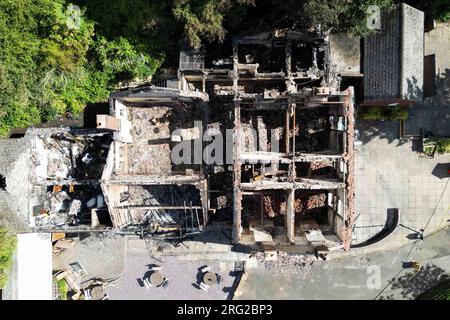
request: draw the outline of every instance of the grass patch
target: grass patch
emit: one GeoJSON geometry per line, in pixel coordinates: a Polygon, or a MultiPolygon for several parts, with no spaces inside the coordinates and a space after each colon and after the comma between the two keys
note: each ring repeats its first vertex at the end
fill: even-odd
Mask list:
{"type": "Polygon", "coordinates": [[[60,279],[62,280],[58,280],[57,284],[59,293],[60,293],[59,300],[67,300],[68,296],[68,286],[66,281],[64,280],[66,279],[60,279]]]}
{"type": "Polygon", "coordinates": [[[10,268],[12,264],[12,258],[14,251],[16,247],[16,236],[8,231],[5,227],[0,227],[0,288],[2,288],[6,285],[8,278],[8,273],[10,268]]]}

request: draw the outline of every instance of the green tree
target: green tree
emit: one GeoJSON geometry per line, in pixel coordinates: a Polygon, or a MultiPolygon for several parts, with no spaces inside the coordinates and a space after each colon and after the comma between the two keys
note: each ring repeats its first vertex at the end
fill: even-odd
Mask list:
{"type": "Polygon", "coordinates": [[[367,27],[368,8],[372,5],[376,5],[380,7],[380,9],[386,9],[393,6],[393,0],[311,0],[307,0],[304,5],[305,16],[308,17],[308,22],[315,25],[320,24],[322,29],[337,32],[348,32],[357,36],[363,36],[371,32],[367,27]]]}
{"type": "Polygon", "coordinates": [[[441,22],[445,22],[450,21],[450,0],[407,0],[403,2],[423,11],[428,15],[433,18],[441,22]]]}
{"type": "Polygon", "coordinates": [[[59,300],[67,300],[68,298],[68,286],[66,281],[64,278],[57,281],[57,285],[60,296],[59,295],[59,300]]]}
{"type": "Polygon", "coordinates": [[[214,1],[208,0],[177,0],[173,8],[173,13],[176,19],[184,24],[185,34],[189,41],[191,46],[199,48],[202,38],[210,42],[216,40],[222,42],[225,36],[226,32],[223,25],[224,16],[230,9],[234,5],[245,5],[254,4],[255,0],[218,0],[214,1]]]}
{"type": "Polygon", "coordinates": [[[222,41],[226,33],[224,22],[231,10],[237,7],[241,8],[253,5],[257,0],[135,0],[131,1],[123,0],[80,0],[76,3],[87,7],[86,15],[96,23],[97,32],[108,39],[125,38],[142,52],[146,52],[155,57],[167,59],[169,67],[176,65],[182,39],[187,38],[192,46],[198,47],[202,40],[209,41],[222,41]]]}
{"type": "Polygon", "coordinates": [[[3,288],[6,284],[7,280],[7,276],[12,263],[12,257],[15,249],[16,243],[16,239],[15,235],[11,234],[5,227],[0,227],[0,288],[3,288]]]}
{"type": "Polygon", "coordinates": [[[161,58],[154,58],[144,51],[142,46],[134,45],[125,38],[107,39],[95,33],[96,22],[85,17],[85,8],[81,12],[81,16],[76,26],[72,27],[67,23],[73,13],[68,8],[68,2],[64,0],[2,0],[0,6],[0,137],[6,135],[11,127],[24,127],[42,122],[68,112],[74,114],[80,113],[88,102],[98,102],[107,98],[119,81],[137,79],[147,79],[161,64],[161,58]]]}

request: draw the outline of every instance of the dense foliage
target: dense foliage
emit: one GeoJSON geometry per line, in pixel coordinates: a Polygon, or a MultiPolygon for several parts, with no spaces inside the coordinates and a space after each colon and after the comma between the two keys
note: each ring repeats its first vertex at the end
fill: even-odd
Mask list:
{"type": "MultiPolygon", "coordinates": [[[[223,41],[230,34],[250,34],[276,28],[287,28],[303,30],[320,25],[321,29],[336,32],[349,32],[356,35],[364,35],[370,31],[366,28],[368,5],[378,5],[382,8],[390,7],[396,0],[193,0],[71,0],[82,12],[75,11],[69,0],[0,0],[0,137],[6,135],[10,127],[24,127],[51,119],[58,115],[67,113],[76,114],[82,111],[86,104],[105,100],[110,92],[118,83],[136,80],[146,80],[162,67],[170,72],[176,69],[181,42],[186,38],[192,46],[197,47],[202,43],[223,41]]],[[[450,12],[447,0],[420,1],[410,0],[411,4],[442,20],[449,19],[450,12]]]]}
{"type": "Polygon", "coordinates": [[[412,6],[425,12],[426,15],[432,17],[438,21],[443,22],[450,21],[450,0],[404,0],[404,2],[412,6]]]}
{"type": "Polygon", "coordinates": [[[13,251],[14,253],[16,242],[16,237],[10,233],[9,233],[7,229],[3,227],[0,227],[0,289],[6,285],[7,277],[12,261],[13,251]]]}
{"type": "Polygon", "coordinates": [[[396,106],[390,106],[386,107],[360,107],[358,113],[358,117],[363,120],[390,120],[394,121],[401,120],[405,120],[409,117],[408,107],[396,106]]]}
{"type": "Polygon", "coordinates": [[[68,112],[76,114],[83,110],[86,103],[99,101],[106,98],[118,81],[128,79],[149,77],[160,64],[160,61],[138,50],[125,38],[118,37],[109,41],[100,35],[95,34],[94,22],[75,11],[63,0],[1,0],[0,5],[0,136],[4,136],[11,127],[23,127],[53,118],[58,115],[68,112]],[[68,24],[73,21],[73,25],[68,24]]]}
{"type": "Polygon", "coordinates": [[[436,145],[436,151],[440,154],[449,154],[450,152],[450,138],[434,137],[429,138],[425,139],[424,144],[436,145]]]}
{"type": "Polygon", "coordinates": [[[191,46],[198,47],[202,41],[222,41],[227,33],[225,21],[229,16],[237,14],[239,19],[243,18],[244,8],[253,7],[256,0],[130,0],[78,0],[76,5],[87,7],[86,16],[96,23],[96,31],[109,39],[114,39],[118,37],[123,37],[127,39],[143,52],[147,52],[156,57],[163,58],[169,62],[165,67],[175,67],[179,53],[180,45],[183,39],[187,38],[191,46]]]}
{"type": "Polygon", "coordinates": [[[439,138],[437,142],[437,147],[436,149],[439,154],[449,154],[450,152],[450,138],[439,138]]]}
{"type": "Polygon", "coordinates": [[[393,0],[352,0],[348,1],[336,0],[327,0],[323,1],[306,1],[305,10],[310,18],[311,17],[310,23],[319,24],[326,30],[330,30],[338,32],[348,32],[357,36],[362,36],[368,33],[369,29],[367,27],[367,18],[369,6],[376,5],[382,9],[391,7],[393,4],[393,0]]]}
{"type": "Polygon", "coordinates": [[[66,281],[64,278],[57,281],[57,285],[59,294],[59,300],[67,300],[68,298],[68,286],[66,281]]]}

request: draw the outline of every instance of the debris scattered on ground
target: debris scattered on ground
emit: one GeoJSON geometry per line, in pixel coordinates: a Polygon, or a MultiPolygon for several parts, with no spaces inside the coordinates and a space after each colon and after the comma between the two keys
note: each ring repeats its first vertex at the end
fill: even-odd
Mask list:
{"type": "Polygon", "coordinates": [[[80,244],[84,246],[89,246],[92,244],[100,244],[105,247],[107,247],[111,242],[119,237],[123,236],[116,233],[112,230],[109,231],[105,231],[100,233],[92,233],[87,237],[81,240],[80,244]]]}
{"type": "Polygon", "coordinates": [[[277,214],[284,215],[286,215],[287,211],[287,204],[285,200],[281,196],[277,195],[266,195],[268,196],[264,196],[264,211],[267,216],[272,218],[273,217],[277,214]]]}
{"type": "Polygon", "coordinates": [[[327,195],[322,190],[320,194],[315,191],[305,190],[298,190],[299,195],[295,200],[294,207],[296,213],[306,213],[306,210],[317,208],[320,208],[326,205],[327,195]]]}
{"type": "Polygon", "coordinates": [[[285,273],[294,273],[300,275],[305,279],[312,271],[312,267],[313,263],[318,260],[314,256],[298,255],[292,255],[282,251],[278,251],[277,260],[269,260],[265,259],[265,252],[257,252],[255,255],[258,262],[260,262],[265,270],[269,271],[285,273]]]}

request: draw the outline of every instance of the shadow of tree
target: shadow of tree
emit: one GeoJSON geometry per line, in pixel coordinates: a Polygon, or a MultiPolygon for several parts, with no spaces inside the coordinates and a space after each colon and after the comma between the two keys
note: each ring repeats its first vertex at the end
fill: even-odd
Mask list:
{"type": "Polygon", "coordinates": [[[439,69],[438,72],[435,82],[436,91],[434,96],[432,98],[431,96],[431,101],[435,103],[447,105],[450,105],[450,69],[446,68],[442,73],[439,69]]]}
{"type": "Polygon", "coordinates": [[[381,296],[380,295],[379,300],[395,300],[393,296],[393,294],[389,294],[391,295],[381,296]]]}
{"type": "MultiPolygon", "coordinates": [[[[399,139],[399,121],[379,120],[371,121],[363,120],[356,118],[356,127],[360,133],[360,140],[363,145],[376,138],[381,139],[385,139],[389,144],[395,141],[397,143],[396,147],[410,142],[408,139],[399,139]]],[[[423,91],[418,84],[418,80],[415,76],[411,78],[406,79],[407,85],[407,92],[401,97],[400,96],[394,97],[386,97],[386,99],[390,98],[402,98],[415,101],[419,104],[423,101],[423,91]]]]}
{"type": "MultiPolygon", "coordinates": [[[[445,72],[438,72],[434,79],[435,89],[435,94],[431,97],[424,98],[424,91],[418,84],[418,79],[413,77],[406,79],[407,87],[407,91],[404,98],[418,102],[409,109],[409,116],[405,123],[406,130],[406,134],[411,135],[416,135],[420,134],[420,128],[440,135],[446,136],[450,134],[446,128],[450,128],[450,119],[447,118],[449,110],[446,108],[450,106],[450,69],[445,69],[445,72]]],[[[395,142],[400,146],[411,141],[407,139],[403,140],[399,140],[399,124],[395,121],[367,121],[356,118],[356,127],[359,131],[359,139],[364,145],[376,138],[381,139],[385,139],[389,144],[395,142]]],[[[415,151],[413,145],[411,151],[415,151]]]]}
{"type": "Polygon", "coordinates": [[[430,289],[417,297],[417,300],[448,300],[449,295],[450,291],[450,280],[446,280],[441,282],[436,286],[430,289]]]}
{"type": "Polygon", "coordinates": [[[398,140],[399,125],[397,121],[391,121],[373,120],[369,121],[365,120],[360,120],[356,119],[356,128],[359,132],[359,139],[362,143],[364,145],[376,138],[381,139],[385,139],[389,144],[395,141],[398,146],[402,145],[408,141],[398,140]]]}
{"type": "MultiPolygon", "coordinates": [[[[391,290],[397,290],[402,297],[408,299],[413,299],[435,286],[439,283],[450,279],[450,276],[446,273],[444,269],[432,264],[428,264],[422,267],[419,272],[411,271],[406,273],[400,277],[391,280],[391,290]]],[[[394,299],[394,293],[378,297],[381,300],[390,300],[394,299]]]]}
{"type": "Polygon", "coordinates": [[[413,76],[413,77],[406,79],[407,83],[407,91],[405,94],[405,98],[411,100],[415,101],[419,103],[423,102],[423,86],[419,86],[418,84],[418,80],[417,78],[413,76]]]}

